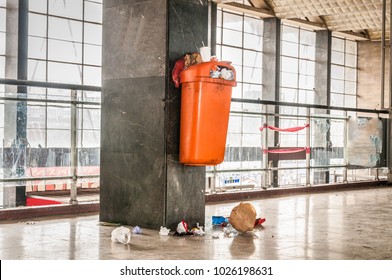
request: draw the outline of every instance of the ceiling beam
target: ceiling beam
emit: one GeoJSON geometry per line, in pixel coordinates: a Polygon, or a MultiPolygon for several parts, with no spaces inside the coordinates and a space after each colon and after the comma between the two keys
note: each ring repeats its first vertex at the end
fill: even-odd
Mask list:
{"type": "Polygon", "coordinates": [[[310,29],[315,31],[322,30],[326,30],[327,28],[325,24],[323,23],[318,23],[305,20],[301,19],[283,19],[282,22],[310,29]]]}
{"type": "Polygon", "coordinates": [[[222,8],[226,8],[235,11],[263,18],[268,18],[275,17],[274,13],[272,11],[265,9],[258,8],[238,3],[233,2],[231,3],[225,3],[221,2],[223,3],[218,3],[218,6],[222,8]]]}

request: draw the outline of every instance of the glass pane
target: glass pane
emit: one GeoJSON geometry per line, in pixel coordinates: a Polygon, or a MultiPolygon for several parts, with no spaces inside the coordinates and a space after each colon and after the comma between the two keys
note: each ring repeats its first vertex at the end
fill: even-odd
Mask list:
{"type": "Polygon", "coordinates": [[[284,87],[288,87],[297,88],[298,86],[298,75],[296,74],[282,72],[281,75],[281,85],[284,87]]]}
{"type": "Polygon", "coordinates": [[[28,78],[29,80],[40,81],[46,81],[46,63],[45,61],[29,59],[28,62],[28,78]]]}
{"type": "Polygon", "coordinates": [[[346,40],[346,53],[353,54],[353,55],[357,55],[357,43],[354,41],[346,40]]]}
{"type": "Polygon", "coordinates": [[[223,44],[240,47],[242,47],[242,34],[241,32],[225,29],[223,29],[223,44]]]}
{"type": "Polygon", "coordinates": [[[331,82],[331,91],[335,93],[339,93],[343,94],[344,92],[344,81],[342,80],[336,80],[332,79],[331,82]]]}
{"type": "Polygon", "coordinates": [[[5,33],[1,32],[0,33],[0,55],[5,55],[5,51],[6,39],[5,33]]]}
{"type": "Polygon", "coordinates": [[[246,66],[262,68],[262,53],[258,52],[248,51],[244,51],[244,58],[243,65],[246,66]]]}
{"type": "Polygon", "coordinates": [[[46,109],[45,105],[41,106],[37,106],[29,105],[27,108],[27,115],[28,117],[27,128],[36,129],[45,129],[46,109]]]}
{"type": "Polygon", "coordinates": [[[39,15],[31,13],[29,13],[29,18],[28,31],[29,35],[37,36],[42,37],[46,37],[47,31],[47,17],[43,15],[39,15]]]}
{"type": "Polygon", "coordinates": [[[6,10],[2,8],[0,8],[0,32],[6,32],[6,10]]]}
{"type": "Polygon", "coordinates": [[[61,61],[63,62],[82,63],[82,44],[73,42],[61,41],[57,40],[49,39],[48,46],[48,59],[51,60],[61,61]]]}
{"type": "Polygon", "coordinates": [[[84,70],[83,77],[84,83],[82,83],[86,85],[101,86],[101,68],[99,67],[92,67],[84,66],[84,70]]]}
{"type": "Polygon", "coordinates": [[[244,17],[244,32],[253,34],[258,35],[263,35],[263,21],[259,19],[247,17],[244,17]]]}
{"type": "Polygon", "coordinates": [[[47,146],[51,148],[56,148],[54,147],[61,148],[70,148],[71,138],[71,134],[70,130],[47,130],[47,146]]]}
{"type": "Polygon", "coordinates": [[[4,56],[0,56],[0,78],[5,78],[5,58],[4,56]]]}
{"type": "Polygon", "coordinates": [[[221,39],[222,33],[221,35],[222,30],[221,28],[217,28],[216,31],[216,42],[217,44],[221,44],[222,43],[221,39]]]}
{"type": "Polygon", "coordinates": [[[87,2],[85,2],[85,15],[84,20],[86,21],[90,21],[100,23],[102,23],[102,5],[97,3],[87,2]]]}
{"type": "Polygon", "coordinates": [[[344,45],[345,47],[344,39],[336,38],[337,37],[332,37],[332,50],[338,51],[340,52],[344,52],[345,50],[344,45]]]}
{"type": "Polygon", "coordinates": [[[100,110],[98,109],[83,109],[83,129],[100,129],[100,110]]]}
{"type": "Polygon", "coordinates": [[[304,89],[313,89],[314,87],[314,76],[303,75],[299,75],[299,88],[304,89]]]}
{"type": "Polygon", "coordinates": [[[282,31],[283,37],[282,35],[282,40],[288,42],[298,43],[299,35],[299,29],[298,28],[284,25],[282,27],[282,31]]]}
{"type": "Polygon", "coordinates": [[[83,1],[67,0],[63,0],[61,1],[49,1],[49,14],[55,15],[63,17],[81,20],[83,19],[83,1]]]}
{"type": "Polygon", "coordinates": [[[49,38],[64,40],[70,41],[81,42],[82,40],[82,22],[66,19],[54,17],[49,17],[49,29],[48,27],[49,38]]]}
{"type": "Polygon", "coordinates": [[[261,118],[257,117],[243,117],[243,127],[242,132],[245,133],[250,133],[259,134],[259,129],[262,125],[262,123],[261,118]]]}
{"type": "Polygon", "coordinates": [[[356,82],[354,82],[346,81],[345,84],[345,93],[347,94],[356,95],[356,82]]]}
{"type": "Polygon", "coordinates": [[[300,31],[300,40],[301,44],[309,46],[315,46],[316,38],[316,34],[315,32],[302,29],[300,31]]]}
{"type": "MultiPolygon", "coordinates": [[[[242,146],[247,147],[260,147],[262,139],[261,138],[261,134],[259,133],[257,134],[243,134],[242,139],[242,146]]],[[[260,123],[259,128],[261,125],[260,123]]]]}
{"type": "Polygon", "coordinates": [[[218,9],[217,14],[217,27],[222,27],[222,13],[223,13],[221,9],[218,9]]]}
{"type": "Polygon", "coordinates": [[[49,106],[47,109],[47,126],[48,128],[61,129],[70,129],[71,127],[71,109],[66,107],[54,106],[49,106]]]}
{"type": "Polygon", "coordinates": [[[294,73],[298,73],[298,59],[289,57],[282,57],[281,68],[282,72],[294,73]]]}
{"type": "Polygon", "coordinates": [[[242,117],[238,116],[231,116],[229,119],[228,133],[241,133],[242,127],[242,117]]]}
{"type": "Polygon", "coordinates": [[[102,26],[97,24],[84,23],[84,42],[86,43],[100,45],[102,44],[102,26]]]}
{"type": "Polygon", "coordinates": [[[46,59],[46,38],[36,37],[29,36],[28,47],[28,54],[29,58],[35,58],[42,59],[46,59]]]}
{"type": "Polygon", "coordinates": [[[344,77],[344,68],[343,66],[333,65],[331,67],[331,77],[334,79],[342,79],[343,81],[344,77]]]}
{"type": "Polygon", "coordinates": [[[89,64],[94,65],[101,66],[102,62],[101,57],[102,59],[101,46],[91,45],[85,44],[84,47],[84,64],[89,64]]]}
{"type": "Polygon", "coordinates": [[[81,84],[82,82],[81,75],[82,77],[82,70],[80,65],[77,65],[61,63],[49,62],[48,65],[48,81],[51,82],[67,83],[76,84],[81,84]]]}
{"type": "Polygon", "coordinates": [[[346,54],[346,66],[355,67],[356,67],[357,63],[357,56],[355,55],[350,54],[346,54]]]}
{"type": "Polygon", "coordinates": [[[315,72],[315,63],[314,61],[300,60],[299,61],[299,73],[302,74],[307,75],[314,76],[315,72]]]}
{"type": "Polygon", "coordinates": [[[350,68],[346,67],[345,70],[345,80],[350,81],[356,81],[356,69],[352,68],[350,68]]]}
{"type": "Polygon", "coordinates": [[[344,95],[340,94],[338,94],[332,93],[331,96],[331,106],[336,106],[340,107],[344,106],[344,95]]]}
{"type": "Polygon", "coordinates": [[[286,42],[282,42],[281,49],[282,47],[282,55],[294,57],[298,57],[298,44],[294,43],[286,42]]]}
{"type": "Polygon", "coordinates": [[[253,83],[257,83],[261,84],[262,82],[262,72],[260,68],[243,67],[243,81],[246,82],[253,83]]]}
{"type": "Polygon", "coordinates": [[[35,148],[41,147],[45,147],[46,132],[45,129],[29,128],[27,130],[27,137],[30,147],[35,148]]]}
{"type": "Polygon", "coordinates": [[[242,50],[240,49],[230,47],[222,46],[222,60],[225,61],[231,61],[233,64],[240,65],[242,64],[242,50]]]}
{"type": "Polygon", "coordinates": [[[82,146],[86,148],[90,148],[99,147],[100,145],[100,131],[87,130],[83,130],[82,137],[82,146]]]}
{"type": "Polygon", "coordinates": [[[32,11],[40,13],[47,13],[47,0],[29,0],[29,10],[32,11]]]}
{"type": "Polygon", "coordinates": [[[335,51],[332,51],[331,55],[331,59],[332,63],[343,65],[344,65],[344,53],[335,51]]]}
{"type": "Polygon", "coordinates": [[[262,99],[262,85],[247,84],[243,84],[243,98],[248,99],[262,99]]]}
{"type": "Polygon", "coordinates": [[[263,37],[257,35],[249,34],[246,33],[242,36],[244,36],[244,48],[248,49],[252,49],[260,51],[262,51],[263,41],[263,37]]]}
{"type": "Polygon", "coordinates": [[[315,47],[313,46],[309,46],[301,45],[299,46],[300,50],[300,54],[299,54],[301,58],[309,59],[314,60],[315,58],[315,47]]]}
{"type": "Polygon", "coordinates": [[[345,107],[356,108],[356,96],[354,95],[345,95],[345,107]]]}
{"type": "Polygon", "coordinates": [[[229,13],[224,13],[223,16],[223,25],[225,28],[234,29],[232,30],[242,31],[242,27],[243,17],[238,15],[236,15],[229,13]]]}

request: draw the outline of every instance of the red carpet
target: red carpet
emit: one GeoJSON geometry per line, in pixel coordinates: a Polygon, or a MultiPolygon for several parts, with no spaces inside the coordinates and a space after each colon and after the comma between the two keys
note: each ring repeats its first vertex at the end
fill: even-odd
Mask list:
{"type": "Polygon", "coordinates": [[[26,206],[38,206],[49,205],[62,204],[61,202],[53,200],[39,198],[31,197],[27,197],[26,200],[26,206]]]}

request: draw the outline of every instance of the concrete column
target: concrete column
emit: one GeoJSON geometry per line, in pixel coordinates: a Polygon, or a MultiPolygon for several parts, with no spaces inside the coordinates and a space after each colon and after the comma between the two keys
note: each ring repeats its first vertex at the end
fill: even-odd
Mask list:
{"type": "MultiPolygon", "coordinates": [[[[316,31],[316,58],[315,73],[316,73],[315,80],[315,104],[326,105],[330,105],[330,94],[331,60],[331,49],[332,35],[330,31],[326,30],[316,31]]],[[[319,166],[329,165],[330,139],[330,130],[326,131],[324,125],[312,127],[314,135],[313,147],[314,165],[319,166]]],[[[329,179],[329,171],[320,171],[316,169],[314,172],[314,184],[319,184],[328,183],[329,179]]],[[[319,109],[314,109],[315,114],[328,114],[329,110],[319,109]]],[[[326,120],[326,126],[330,124],[329,120],[326,120]]],[[[324,122],[323,118],[318,121],[324,122]]]]}
{"type": "MultiPolygon", "coordinates": [[[[277,18],[269,18],[264,20],[263,47],[263,71],[262,75],[263,91],[263,99],[265,100],[280,101],[280,55],[281,21],[277,18]]],[[[268,133],[268,146],[276,146],[279,142],[279,132],[268,133]]],[[[267,117],[268,124],[279,127],[279,117],[267,117]]],[[[273,186],[278,187],[278,172],[274,170],[271,180],[273,186]]],[[[268,106],[268,113],[272,113],[279,114],[279,107],[268,106]]],[[[273,161],[273,167],[278,167],[278,161],[273,161]]]]}
{"type": "MultiPolygon", "coordinates": [[[[4,150],[3,154],[4,178],[13,178],[24,177],[25,173],[25,163],[27,142],[27,102],[23,101],[5,101],[4,112],[4,150]]],[[[6,78],[14,79],[27,80],[28,50],[28,0],[7,0],[7,16],[6,21],[7,25],[6,42],[6,78]]],[[[22,181],[4,186],[3,205],[6,208],[26,205],[26,189],[25,182],[22,181]]],[[[28,89],[24,86],[6,86],[6,91],[8,96],[15,97],[26,98],[28,89]]]]}
{"type": "Polygon", "coordinates": [[[101,148],[100,221],[115,222],[155,229],[165,225],[173,229],[183,219],[193,226],[198,222],[204,225],[205,213],[205,167],[192,167],[179,164],[180,90],[175,88],[171,80],[171,71],[176,61],[186,53],[198,51],[199,47],[208,42],[208,0],[158,0],[154,1],[115,0],[103,2],[103,72],[101,148]]]}

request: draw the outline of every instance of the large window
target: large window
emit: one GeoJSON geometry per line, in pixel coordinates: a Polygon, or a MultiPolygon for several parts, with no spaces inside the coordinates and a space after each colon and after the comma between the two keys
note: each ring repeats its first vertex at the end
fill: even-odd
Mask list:
{"type": "MultiPolygon", "coordinates": [[[[217,23],[217,56],[219,60],[226,61],[231,61],[236,70],[237,76],[237,86],[233,88],[233,98],[256,99],[262,99],[262,62],[263,40],[263,23],[262,19],[221,9],[219,9],[217,23]]],[[[254,115],[245,115],[235,112],[261,112],[261,105],[232,102],[227,139],[227,145],[225,159],[224,163],[216,167],[220,170],[238,169],[238,174],[228,173],[221,173],[220,181],[218,182],[221,186],[231,184],[253,184],[260,185],[260,173],[241,172],[241,169],[254,168],[261,168],[261,135],[258,128],[263,124],[260,116],[254,115]]]]}
{"type": "Polygon", "coordinates": [[[337,37],[333,37],[332,40],[331,67],[331,106],[340,106],[354,108],[356,107],[356,93],[357,71],[357,42],[337,37]]]}
{"type": "MultiPolygon", "coordinates": [[[[48,87],[27,87],[26,92],[19,87],[10,85],[0,85],[0,91],[6,92],[6,99],[0,106],[1,167],[0,172],[3,178],[8,179],[19,177],[66,177],[71,175],[71,136],[72,104],[77,104],[76,127],[77,141],[78,175],[97,175],[99,171],[100,121],[100,92],[93,89],[89,91],[79,89],[73,90],[48,87]],[[28,99],[25,101],[14,101],[15,97],[28,99]]],[[[101,86],[102,4],[102,0],[30,0],[28,16],[28,49],[27,80],[34,81],[69,84],[75,87],[86,86],[101,86]]],[[[9,57],[5,60],[6,47],[5,40],[16,40],[12,34],[6,34],[5,24],[15,24],[6,12],[5,1],[0,1],[0,77],[5,78],[5,69],[15,70],[9,57]]],[[[26,191],[42,191],[50,189],[70,189],[70,179],[26,181],[26,191]]],[[[97,186],[98,177],[87,179],[78,179],[78,187],[97,186]]],[[[16,183],[7,181],[2,187],[13,187],[16,183]]],[[[17,78],[14,72],[8,78],[17,78]]],[[[0,196],[0,207],[3,201],[0,196]]]]}
{"type": "Polygon", "coordinates": [[[102,22],[102,1],[73,0],[57,1],[50,1],[36,0],[29,3],[29,80],[33,80],[77,84],[93,85],[100,86],[101,82],[101,52],[102,30],[101,26],[102,22]]]}

